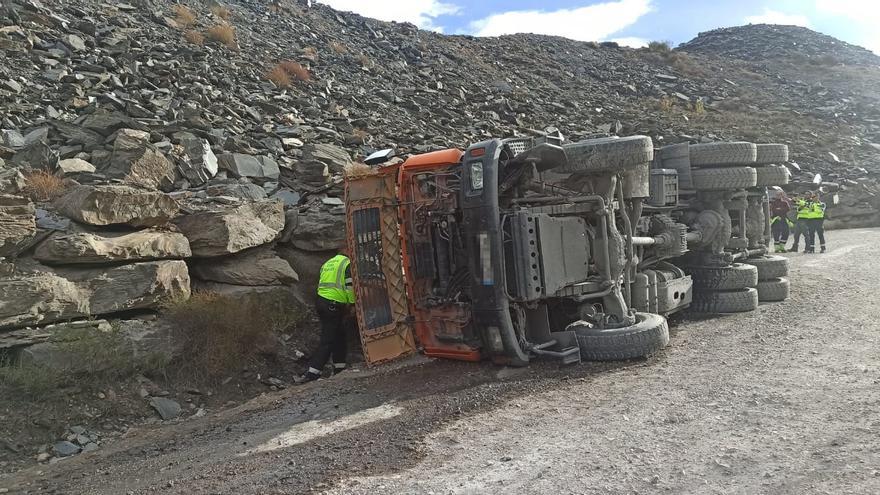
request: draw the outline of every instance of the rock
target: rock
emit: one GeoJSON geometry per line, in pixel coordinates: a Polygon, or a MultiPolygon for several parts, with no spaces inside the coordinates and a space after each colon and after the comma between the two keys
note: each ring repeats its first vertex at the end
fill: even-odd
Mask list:
{"type": "Polygon", "coordinates": [[[42,324],[97,315],[111,314],[130,310],[155,308],[170,298],[188,298],[190,293],[190,280],[185,262],[176,260],[146,262],[103,268],[58,268],[53,270],[45,267],[31,273],[18,273],[0,281],[0,329],[42,324]]]}
{"type": "Polygon", "coordinates": [[[86,50],[87,48],[82,38],[76,35],[68,34],[62,38],[62,42],[71,50],[75,52],[81,52],[86,50]]]}
{"type": "MultiPolygon", "coordinates": [[[[136,121],[124,114],[103,110],[99,110],[90,114],[81,122],[81,126],[87,129],[95,132],[103,136],[109,136],[116,131],[124,128],[145,131],[147,129],[136,121]]],[[[57,123],[52,124],[57,127],[57,123]]]]}
{"type": "Polygon", "coordinates": [[[62,214],[79,222],[97,226],[120,224],[125,224],[135,227],[157,226],[168,222],[177,213],[179,206],[175,200],[166,194],[123,185],[81,185],[73,188],[56,202],[56,206],[62,214]]]}
{"type": "Polygon", "coordinates": [[[96,170],[95,166],[84,160],[76,158],[60,160],[58,164],[58,170],[65,175],[79,173],[94,173],[96,170]]]}
{"type": "Polygon", "coordinates": [[[21,365],[34,366],[67,372],[80,372],[96,368],[96,363],[82,361],[82,354],[67,344],[72,335],[81,336],[100,332],[104,333],[114,331],[108,320],[100,319],[98,320],[84,320],[58,323],[36,328],[29,328],[0,334],[0,348],[4,347],[3,342],[8,334],[18,334],[18,345],[31,344],[19,351],[18,355],[21,365]]]}
{"type": "Polygon", "coordinates": [[[298,276],[288,262],[277,256],[273,249],[266,247],[257,247],[232,256],[193,262],[191,266],[193,274],[203,280],[235,285],[256,286],[283,285],[298,282],[298,276]]]}
{"type": "Polygon", "coordinates": [[[10,130],[4,129],[0,131],[0,144],[7,147],[14,149],[24,147],[26,143],[25,142],[24,137],[19,131],[15,130],[10,130]]]}
{"type": "Polygon", "coordinates": [[[82,453],[86,453],[95,451],[100,449],[99,445],[93,442],[89,442],[84,445],[82,449],[82,453]]]}
{"type": "Polygon", "coordinates": [[[102,171],[109,176],[122,179],[126,182],[143,187],[167,189],[175,182],[175,165],[169,160],[150,143],[149,133],[131,129],[120,129],[115,139],[109,167],[102,171]]]}
{"type": "Polygon", "coordinates": [[[278,164],[271,158],[267,156],[258,156],[235,153],[221,154],[218,158],[219,167],[228,171],[236,177],[245,177],[259,179],[277,179],[280,175],[280,170],[278,164]]]}
{"type": "Polygon", "coordinates": [[[92,233],[56,233],[38,245],[34,253],[34,258],[46,264],[84,264],[107,263],[123,261],[146,261],[164,259],[182,259],[191,256],[188,240],[180,233],[145,230],[121,235],[100,235],[92,233]]]}
{"type": "Polygon", "coordinates": [[[66,457],[74,455],[80,452],[80,447],[68,441],[61,441],[53,444],[53,449],[56,455],[60,457],[66,457]]]}
{"type": "Polygon", "coordinates": [[[0,86],[9,90],[15,93],[19,93],[23,90],[21,84],[13,80],[9,79],[0,80],[0,86]]]}
{"type": "Polygon", "coordinates": [[[346,234],[345,216],[333,214],[322,210],[310,210],[297,216],[295,227],[291,229],[288,240],[294,247],[308,251],[329,251],[338,249],[345,244],[346,234]]]}
{"type": "Polygon", "coordinates": [[[59,159],[58,153],[50,148],[47,144],[41,141],[37,141],[28,145],[17,152],[12,158],[11,163],[18,166],[39,170],[54,171],[58,165],[59,159]]]}
{"type": "Polygon", "coordinates": [[[218,171],[218,160],[211,148],[207,140],[196,138],[188,138],[181,140],[180,147],[177,153],[177,168],[181,176],[185,178],[193,185],[197,186],[203,184],[216,175],[218,171]]]}
{"type": "Polygon", "coordinates": [[[180,404],[173,400],[162,397],[153,397],[150,401],[149,405],[155,409],[163,420],[169,420],[177,418],[181,413],[181,408],[180,404]]]}
{"type": "Polygon", "coordinates": [[[326,144],[308,144],[302,147],[303,158],[307,161],[318,161],[324,163],[328,168],[331,173],[339,174],[344,172],[346,166],[352,164],[351,158],[347,151],[334,145],[326,144]]]}
{"type": "Polygon", "coordinates": [[[179,229],[189,240],[193,255],[197,257],[208,257],[232,254],[248,248],[255,247],[275,240],[284,227],[285,220],[282,202],[272,200],[266,200],[213,211],[205,211],[179,217],[175,222],[179,229]]]}
{"type": "Polygon", "coordinates": [[[23,246],[29,246],[36,233],[35,210],[34,205],[26,198],[10,195],[0,195],[0,257],[17,255],[23,246]]]}
{"type": "Polygon", "coordinates": [[[207,196],[225,196],[237,198],[248,201],[256,201],[266,199],[267,195],[264,188],[249,182],[242,182],[237,181],[233,182],[228,182],[211,184],[206,189],[207,196]]]}
{"type": "Polygon", "coordinates": [[[271,198],[280,200],[284,203],[285,207],[295,206],[300,202],[301,196],[298,192],[287,189],[281,189],[271,195],[271,198]]]}
{"type": "Polygon", "coordinates": [[[0,169],[0,194],[6,194],[15,195],[24,191],[27,185],[27,181],[23,174],[16,168],[4,170],[0,169]]]}
{"type": "Polygon", "coordinates": [[[295,180],[304,185],[314,187],[320,187],[325,185],[329,182],[330,176],[328,166],[323,162],[315,160],[305,161],[297,161],[294,166],[295,180]]]}

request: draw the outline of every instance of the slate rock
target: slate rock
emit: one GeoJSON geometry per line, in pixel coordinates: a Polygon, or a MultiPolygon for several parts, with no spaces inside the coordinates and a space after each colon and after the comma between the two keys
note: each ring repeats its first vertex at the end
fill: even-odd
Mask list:
{"type": "Polygon", "coordinates": [[[347,151],[337,146],[329,144],[319,144],[311,143],[303,146],[302,151],[303,159],[307,161],[317,161],[326,164],[330,172],[335,174],[339,174],[343,173],[346,167],[352,164],[351,157],[347,151]]]}
{"type": "Polygon", "coordinates": [[[163,420],[169,420],[177,418],[181,413],[182,410],[180,404],[173,400],[162,397],[153,397],[150,401],[150,406],[154,408],[163,420]]]}
{"type": "Polygon", "coordinates": [[[330,213],[326,211],[314,209],[297,215],[295,226],[291,230],[287,241],[298,249],[309,251],[329,251],[338,249],[346,243],[346,233],[345,216],[330,213]]]}
{"type": "Polygon", "coordinates": [[[73,233],[55,233],[38,245],[33,255],[35,259],[47,264],[88,264],[158,260],[163,259],[182,259],[191,256],[188,240],[181,233],[144,230],[120,235],[101,235],[87,232],[73,233]]]}
{"type": "Polygon", "coordinates": [[[235,285],[256,286],[287,285],[298,281],[298,276],[288,262],[277,256],[273,249],[264,246],[247,250],[231,256],[206,260],[196,261],[191,264],[193,274],[202,280],[235,285]]]}
{"type": "Polygon", "coordinates": [[[69,159],[60,160],[58,164],[58,171],[65,175],[81,173],[94,173],[96,170],[95,166],[87,161],[77,158],[71,158],[69,159]]]}
{"type": "Polygon", "coordinates": [[[260,179],[277,179],[280,175],[280,170],[277,162],[270,157],[266,156],[249,155],[238,153],[226,153],[218,156],[218,163],[220,168],[229,171],[234,177],[244,177],[260,179]]]}
{"type": "Polygon", "coordinates": [[[27,198],[11,195],[0,195],[0,257],[17,255],[25,247],[30,245],[30,241],[36,236],[35,207],[27,198]]]}
{"type": "Polygon", "coordinates": [[[59,161],[59,154],[43,141],[37,141],[25,146],[18,151],[13,157],[11,161],[12,164],[37,170],[43,170],[51,172],[55,170],[59,161]]]}
{"type": "Polygon", "coordinates": [[[209,257],[233,254],[246,249],[268,243],[276,239],[284,227],[285,218],[282,202],[273,200],[265,200],[221,209],[194,213],[176,218],[175,223],[181,232],[188,238],[192,252],[194,257],[209,257]]]}
{"type": "Polygon", "coordinates": [[[99,226],[123,224],[135,227],[147,227],[160,225],[166,223],[175,216],[179,208],[178,203],[168,195],[160,192],[142,189],[124,185],[82,185],[72,188],[55,203],[59,212],[68,217],[82,223],[99,226]]]}
{"type": "Polygon", "coordinates": [[[73,443],[68,441],[62,441],[56,442],[53,446],[53,450],[57,456],[62,457],[68,457],[77,454],[81,451],[80,447],[73,443]]]}
{"type": "Polygon", "coordinates": [[[180,149],[178,153],[176,162],[179,173],[193,185],[198,186],[203,184],[215,176],[218,171],[218,160],[211,148],[207,140],[193,137],[180,140],[180,149]]]}

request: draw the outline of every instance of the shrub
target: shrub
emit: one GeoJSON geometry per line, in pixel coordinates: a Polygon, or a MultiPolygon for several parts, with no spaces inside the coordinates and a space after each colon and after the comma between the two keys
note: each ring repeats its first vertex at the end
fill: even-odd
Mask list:
{"type": "Polygon", "coordinates": [[[378,172],[375,169],[364,163],[355,162],[346,165],[344,169],[344,173],[345,177],[350,178],[355,178],[367,176],[374,175],[378,172]]]}
{"type": "Polygon", "coordinates": [[[0,363],[0,390],[5,391],[4,396],[13,397],[22,397],[29,400],[38,401],[62,386],[65,378],[62,372],[53,369],[29,365],[23,365],[13,362],[7,358],[1,358],[0,363]]]}
{"type": "Polygon", "coordinates": [[[672,50],[669,42],[665,41],[652,41],[648,43],[647,49],[650,51],[663,54],[668,53],[672,50]]]}
{"type": "Polygon", "coordinates": [[[218,24],[208,29],[206,33],[206,38],[212,41],[226,46],[229,48],[236,48],[235,33],[235,28],[225,24],[218,24]]]}
{"type": "Polygon", "coordinates": [[[672,110],[674,106],[673,100],[666,96],[659,99],[658,106],[659,110],[664,112],[668,112],[672,110]]]}
{"type": "Polygon", "coordinates": [[[704,102],[700,99],[698,99],[694,104],[694,112],[699,115],[705,114],[706,111],[704,102]]]}
{"type": "Polygon", "coordinates": [[[32,200],[44,202],[51,201],[59,197],[65,192],[66,186],[64,179],[60,177],[43,170],[38,170],[24,173],[27,185],[25,191],[32,200]]]}
{"type": "Polygon", "coordinates": [[[179,25],[183,27],[188,27],[195,23],[196,18],[196,14],[190,9],[184,5],[178,5],[180,4],[174,6],[173,11],[175,15],[175,22],[179,25]]]}
{"type": "Polygon", "coordinates": [[[200,33],[196,31],[192,30],[188,30],[184,35],[184,37],[189,43],[200,46],[204,44],[204,36],[200,33]]]}
{"type": "Polygon", "coordinates": [[[266,77],[278,87],[283,88],[289,87],[291,83],[291,79],[287,71],[279,64],[269,71],[266,77]]]}
{"type": "Polygon", "coordinates": [[[228,19],[231,13],[230,9],[224,6],[216,5],[210,9],[213,15],[221,19],[226,20],[228,19]]]}
{"type": "Polygon", "coordinates": [[[303,54],[304,57],[308,59],[313,61],[317,60],[317,55],[318,53],[316,48],[314,47],[307,47],[302,50],[303,54]]]}
{"type": "Polygon", "coordinates": [[[182,352],[180,362],[171,364],[183,375],[211,381],[234,372],[251,363],[259,354],[271,354],[278,342],[279,334],[297,323],[299,316],[291,309],[289,300],[267,301],[265,296],[242,296],[230,297],[208,292],[196,292],[187,300],[172,301],[166,308],[165,317],[175,328],[175,336],[181,339],[182,352]]]}
{"type": "Polygon", "coordinates": [[[305,67],[300,64],[296,62],[290,61],[284,61],[279,64],[288,74],[292,76],[296,79],[300,81],[307,82],[311,79],[311,75],[309,71],[305,67]]]}
{"type": "Polygon", "coordinates": [[[335,41],[329,43],[330,49],[335,53],[341,55],[347,53],[348,49],[346,45],[342,43],[335,41]]]}
{"type": "Polygon", "coordinates": [[[372,61],[366,54],[362,53],[358,56],[358,60],[362,67],[364,67],[368,68],[372,66],[372,61]]]}

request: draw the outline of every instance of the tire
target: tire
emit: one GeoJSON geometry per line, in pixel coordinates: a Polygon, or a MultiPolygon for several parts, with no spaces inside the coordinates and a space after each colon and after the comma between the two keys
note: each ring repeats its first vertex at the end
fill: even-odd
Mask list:
{"type": "Polygon", "coordinates": [[[757,154],[755,164],[758,165],[781,164],[789,161],[789,150],[787,145],[781,144],[757,144],[757,154]]]}
{"type": "Polygon", "coordinates": [[[602,329],[592,328],[576,322],[570,325],[566,330],[574,330],[576,334],[582,359],[590,361],[610,361],[631,359],[648,356],[664,348],[669,342],[668,323],[664,317],[650,313],[636,313],[636,323],[628,327],[612,329],[602,329]]]}
{"type": "Polygon", "coordinates": [[[757,268],[759,281],[764,280],[770,280],[787,276],[789,272],[788,259],[781,256],[768,255],[744,260],[743,263],[753,265],[757,268]]]}
{"type": "Polygon", "coordinates": [[[687,273],[691,275],[693,281],[693,285],[696,290],[706,289],[707,290],[734,290],[755,287],[758,283],[758,271],[756,266],[738,263],[734,263],[724,267],[691,267],[686,269],[687,273]]]}
{"type": "Polygon", "coordinates": [[[756,167],[757,177],[756,187],[762,187],[781,186],[789,183],[789,171],[785,166],[779,165],[769,165],[765,166],[756,167]]]}
{"type": "Polygon", "coordinates": [[[757,173],[755,167],[729,167],[731,168],[703,169],[695,169],[691,171],[691,179],[694,189],[698,191],[729,190],[750,188],[755,186],[757,182],[757,173]]]}
{"type": "Polygon", "coordinates": [[[660,150],[661,159],[665,161],[665,160],[681,158],[689,158],[689,145],[686,143],[680,143],[671,145],[663,146],[660,150]]]}
{"type": "Polygon", "coordinates": [[[653,161],[653,144],[649,136],[628,136],[630,137],[590,139],[563,146],[568,159],[565,165],[560,167],[560,171],[569,173],[615,171],[628,170],[653,161]]]}
{"type": "Polygon", "coordinates": [[[758,306],[758,293],[756,288],[747,288],[738,290],[724,291],[702,290],[695,290],[690,308],[692,312],[714,314],[748,312],[755,310],[758,306]]]}
{"type": "Polygon", "coordinates": [[[773,279],[758,281],[757,288],[759,301],[766,302],[771,302],[782,301],[788,298],[790,293],[790,281],[786,278],[775,278],[773,279]]]}
{"type": "Polygon", "coordinates": [[[757,148],[754,143],[744,142],[719,142],[713,143],[690,145],[689,150],[691,166],[709,166],[707,167],[752,165],[755,163],[757,155],[757,148]]]}

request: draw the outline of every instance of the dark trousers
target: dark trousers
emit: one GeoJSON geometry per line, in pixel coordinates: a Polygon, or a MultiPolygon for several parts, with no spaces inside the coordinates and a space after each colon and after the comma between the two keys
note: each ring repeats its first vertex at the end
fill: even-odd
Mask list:
{"type": "Polygon", "coordinates": [[[321,328],[320,343],[310,359],[309,366],[320,371],[331,356],[335,364],[342,364],[347,362],[347,339],[344,314],[346,308],[345,304],[334,302],[319,296],[318,295],[315,307],[319,317],[321,328]]]}
{"type": "Polygon", "coordinates": [[[786,243],[788,239],[790,231],[786,218],[779,218],[774,222],[772,223],[771,228],[772,235],[775,243],[786,243]]]}
{"type": "Polygon", "coordinates": [[[807,227],[808,225],[808,232],[806,238],[806,245],[808,249],[813,249],[815,245],[815,238],[818,234],[819,241],[821,246],[825,247],[824,228],[824,218],[813,218],[808,220],[807,227]]]}
{"type": "MultiPolygon", "coordinates": [[[[792,250],[796,250],[798,246],[801,235],[807,240],[808,227],[807,226],[808,219],[797,218],[795,222],[793,234],[794,238],[792,250]]],[[[805,243],[807,242],[805,239],[805,243]]]]}

